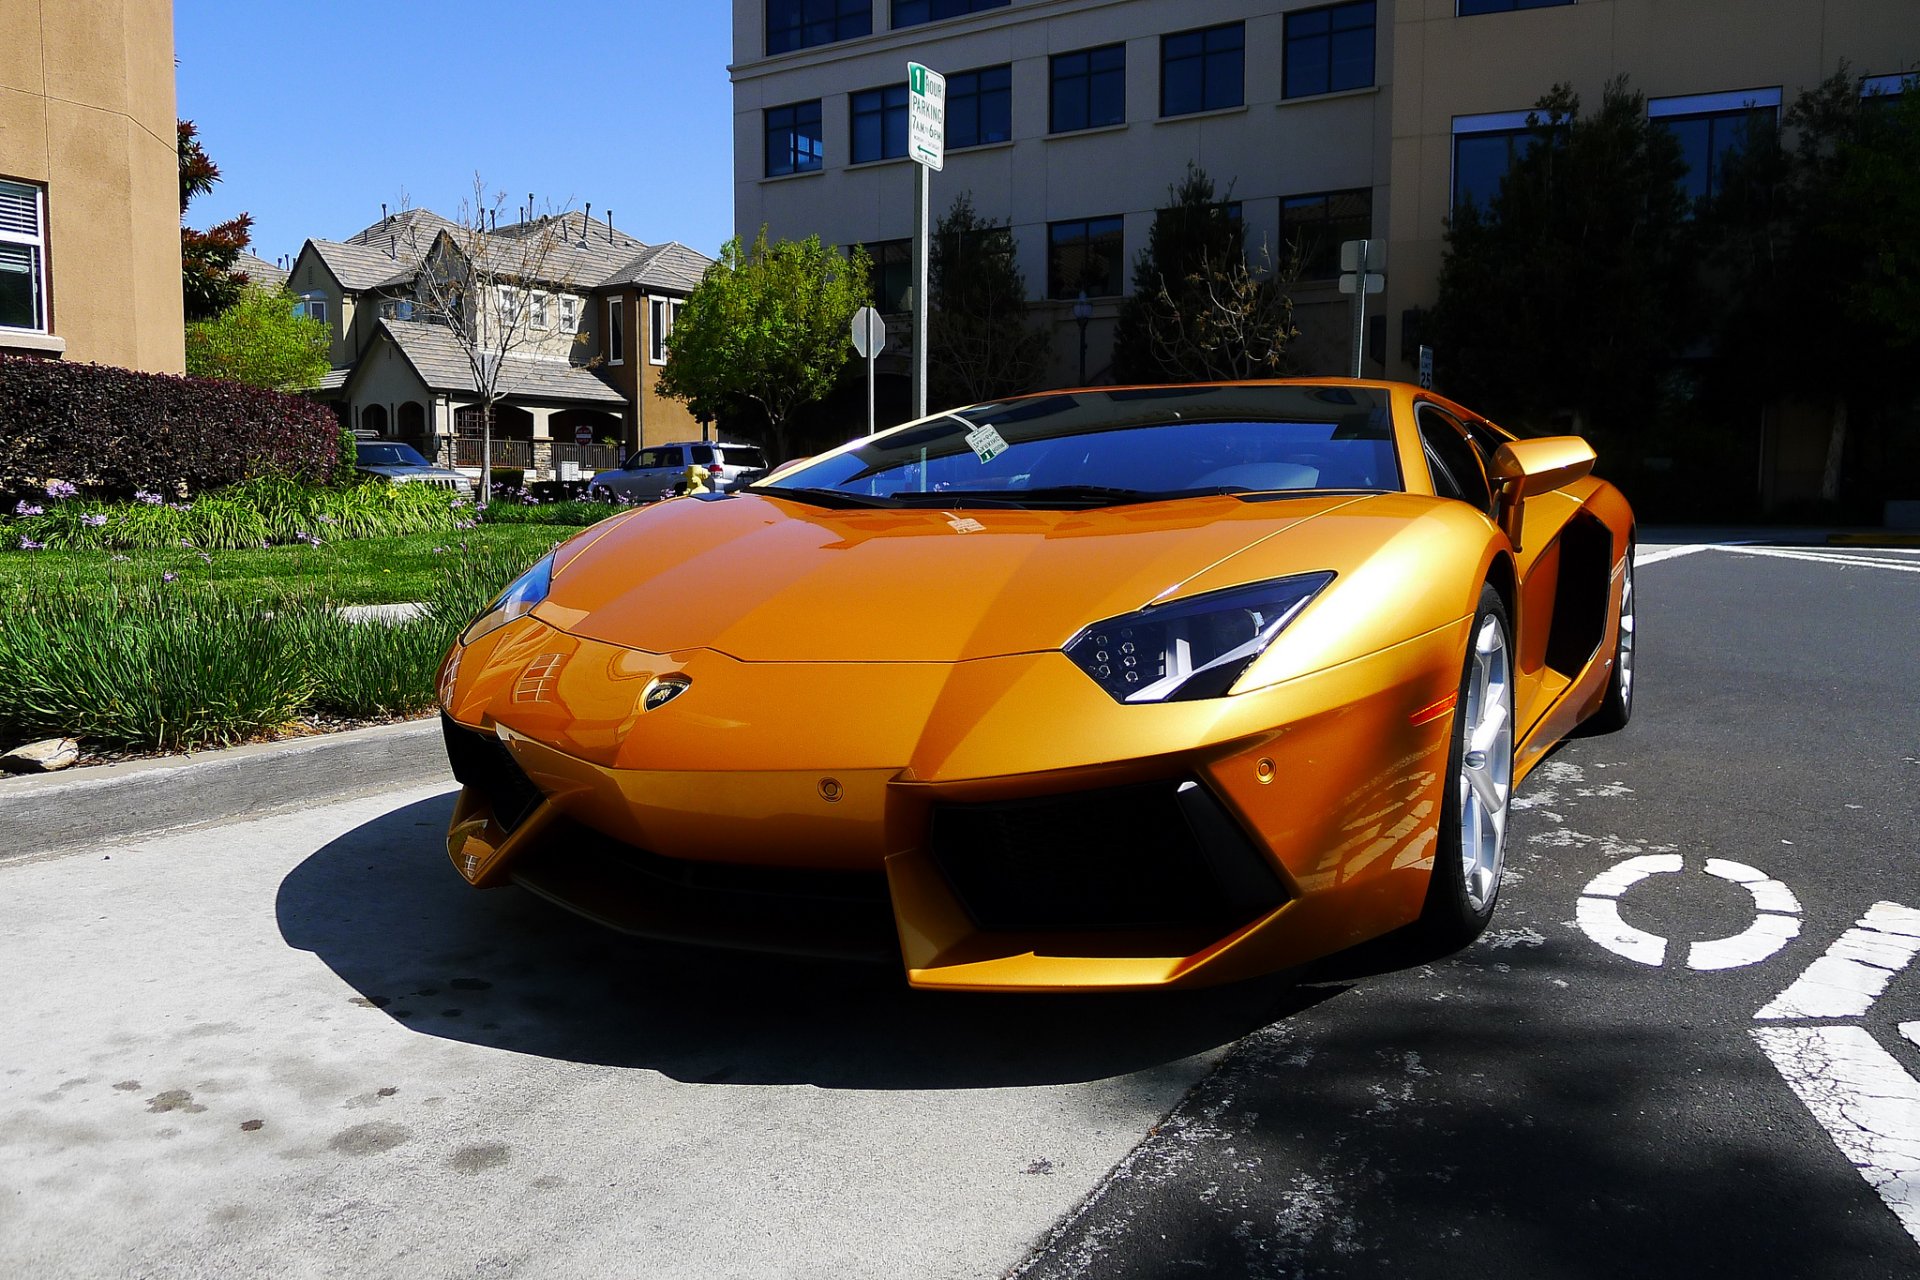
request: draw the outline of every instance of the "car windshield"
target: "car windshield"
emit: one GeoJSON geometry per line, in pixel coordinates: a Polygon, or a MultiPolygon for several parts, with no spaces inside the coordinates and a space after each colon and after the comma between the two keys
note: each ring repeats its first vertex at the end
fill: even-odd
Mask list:
{"type": "Polygon", "coordinates": [[[1402,484],[1393,444],[1389,398],[1384,390],[1353,386],[1229,385],[1062,394],[973,406],[876,437],[755,488],[823,505],[1089,507],[1225,493],[1348,490],[1399,490],[1402,484]]]}
{"type": "Polygon", "coordinates": [[[428,466],[426,459],[411,446],[405,443],[360,443],[356,445],[357,462],[361,465],[378,466],[428,466]]]}

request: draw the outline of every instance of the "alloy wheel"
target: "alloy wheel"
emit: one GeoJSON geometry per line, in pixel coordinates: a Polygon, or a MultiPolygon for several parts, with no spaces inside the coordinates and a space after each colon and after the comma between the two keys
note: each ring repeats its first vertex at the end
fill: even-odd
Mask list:
{"type": "Polygon", "coordinates": [[[1459,722],[1463,737],[1459,778],[1460,866],[1466,899],[1474,913],[1487,912],[1500,884],[1512,775],[1512,692],[1511,667],[1505,627],[1497,616],[1485,616],[1476,632],[1465,706],[1459,722]]]}

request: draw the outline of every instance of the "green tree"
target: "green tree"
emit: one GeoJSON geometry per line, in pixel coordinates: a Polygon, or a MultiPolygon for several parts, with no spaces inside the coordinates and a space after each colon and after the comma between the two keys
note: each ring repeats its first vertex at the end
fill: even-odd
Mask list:
{"type": "Polygon", "coordinates": [[[1787,398],[1828,406],[1829,430],[1821,497],[1838,501],[1852,423],[1891,409],[1906,386],[1905,373],[1920,357],[1920,120],[1920,95],[1862,96],[1862,82],[1843,66],[1819,85],[1800,94],[1785,115],[1785,139],[1768,130],[1727,159],[1722,191],[1701,217],[1709,249],[1704,277],[1718,322],[1714,334],[1719,370],[1731,386],[1766,399],[1787,398]]]}
{"type": "Polygon", "coordinates": [[[235,305],[249,277],[233,269],[239,253],[250,245],[252,218],[245,212],[202,231],[184,225],[188,207],[195,197],[208,194],[221,179],[220,170],[197,141],[197,128],[193,121],[178,120],[177,129],[180,210],[183,224],[181,252],[185,317],[190,322],[210,319],[235,305]]]}
{"type": "Polygon", "coordinates": [[[1679,185],[1686,171],[1677,141],[1645,114],[1644,99],[1621,77],[1606,84],[1598,111],[1582,117],[1578,97],[1563,83],[1538,100],[1504,181],[1486,205],[1461,204],[1449,222],[1437,301],[1426,328],[1446,392],[1491,414],[1522,423],[1571,414],[1574,430],[1630,431],[1651,417],[1662,399],[1662,376],[1688,331],[1692,284],[1688,200],[1679,185]]]}
{"type": "Polygon", "coordinates": [[[1285,371],[1287,347],[1296,335],[1288,286],[1298,269],[1292,259],[1276,274],[1264,249],[1258,272],[1248,265],[1243,227],[1205,170],[1189,162],[1182,182],[1169,188],[1169,203],[1157,212],[1147,243],[1135,262],[1133,292],[1122,306],[1115,336],[1114,375],[1118,382],[1182,382],[1274,376],[1285,371]]]}
{"type": "Polygon", "coordinates": [[[658,383],[660,393],[685,401],[693,414],[704,422],[751,405],[765,415],[769,447],[776,461],[788,457],[788,421],[796,409],[829,394],[851,352],[849,332],[853,314],[868,301],[869,257],[858,247],[849,258],[822,244],[817,236],[769,244],[764,226],[749,249],[732,239],[684,304],[668,341],[668,359],[658,383]]]}
{"type": "Polygon", "coordinates": [[[1049,333],[1028,324],[1026,282],[1014,256],[1010,229],[976,212],[969,193],[962,193],[937,224],[930,260],[929,375],[932,398],[943,405],[982,401],[1031,389],[1042,376],[1052,341],[1049,333]]]}
{"type": "Polygon", "coordinates": [[[326,325],[296,311],[300,299],[289,289],[271,290],[253,285],[242,290],[236,303],[212,319],[192,322],[186,328],[186,370],[192,375],[244,383],[273,390],[295,390],[314,386],[330,368],[330,337],[326,325]]]}

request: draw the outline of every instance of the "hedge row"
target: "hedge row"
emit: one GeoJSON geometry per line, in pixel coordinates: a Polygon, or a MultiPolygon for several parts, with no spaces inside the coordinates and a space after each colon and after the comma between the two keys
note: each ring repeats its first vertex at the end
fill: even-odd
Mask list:
{"type": "Polygon", "coordinates": [[[0,498],[43,492],[49,480],[65,481],[99,497],[130,498],[138,490],[180,499],[246,479],[279,476],[314,481],[332,480],[345,466],[340,427],[331,409],[303,397],[222,381],[136,372],[114,367],[0,355],[0,498]]]}

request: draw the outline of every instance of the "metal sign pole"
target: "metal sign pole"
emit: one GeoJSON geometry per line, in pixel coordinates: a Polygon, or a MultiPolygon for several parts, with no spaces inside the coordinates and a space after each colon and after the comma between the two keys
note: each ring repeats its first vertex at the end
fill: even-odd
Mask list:
{"type": "Polygon", "coordinates": [[[927,415],[928,333],[927,329],[929,266],[930,168],[923,164],[915,164],[916,183],[915,230],[913,253],[913,417],[920,418],[927,415]]]}
{"type": "MultiPolygon", "coordinates": [[[[1366,290],[1363,279],[1353,293],[1351,349],[1352,355],[1352,377],[1357,379],[1363,376],[1365,305],[1366,290]]],[[[1360,240],[1358,271],[1365,274],[1367,265],[1368,241],[1360,240]]]]}
{"type": "Polygon", "coordinates": [[[873,344],[869,337],[869,350],[866,357],[867,371],[867,385],[868,435],[874,434],[877,428],[875,401],[875,371],[877,352],[877,344],[873,344]]]}

